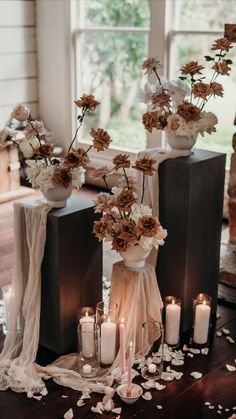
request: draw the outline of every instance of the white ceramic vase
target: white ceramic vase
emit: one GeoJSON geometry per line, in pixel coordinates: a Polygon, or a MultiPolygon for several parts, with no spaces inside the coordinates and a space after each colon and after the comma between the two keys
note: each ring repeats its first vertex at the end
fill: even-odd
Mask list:
{"type": "Polygon", "coordinates": [[[194,133],[196,134],[189,136],[185,136],[166,134],[166,139],[168,144],[171,148],[172,150],[182,152],[180,153],[184,156],[189,156],[193,147],[195,144],[197,139],[198,133],[194,133]]]}
{"type": "Polygon", "coordinates": [[[128,247],[128,249],[127,250],[123,252],[119,252],[120,256],[122,257],[124,262],[124,266],[131,269],[140,268],[144,267],[145,263],[146,260],[150,253],[150,251],[145,251],[140,245],[136,245],[134,246],[128,247]]]}
{"type": "Polygon", "coordinates": [[[72,190],[73,189],[72,185],[67,188],[64,187],[59,185],[55,185],[55,187],[46,191],[41,189],[41,191],[44,196],[47,200],[48,205],[49,205],[55,208],[61,208],[66,207],[67,203],[67,199],[71,196],[72,190]]]}

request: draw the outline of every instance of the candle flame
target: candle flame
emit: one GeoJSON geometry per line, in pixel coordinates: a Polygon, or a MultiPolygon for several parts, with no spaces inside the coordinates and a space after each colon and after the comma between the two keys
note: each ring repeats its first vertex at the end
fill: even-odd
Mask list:
{"type": "Polygon", "coordinates": [[[206,300],[203,300],[203,304],[206,304],[206,300]]]}
{"type": "Polygon", "coordinates": [[[85,316],[88,317],[88,311],[86,311],[85,316]]]}
{"type": "Polygon", "coordinates": [[[130,343],[129,347],[132,349],[133,345],[133,342],[131,340],[130,343]]]}
{"type": "Polygon", "coordinates": [[[110,322],[111,320],[110,321],[110,316],[108,316],[107,321],[110,322]]]}
{"type": "Polygon", "coordinates": [[[125,322],[125,318],[123,317],[121,317],[120,322],[122,324],[126,323],[125,322]]]}
{"type": "Polygon", "coordinates": [[[175,300],[173,298],[172,300],[172,304],[175,304],[175,300]]]}

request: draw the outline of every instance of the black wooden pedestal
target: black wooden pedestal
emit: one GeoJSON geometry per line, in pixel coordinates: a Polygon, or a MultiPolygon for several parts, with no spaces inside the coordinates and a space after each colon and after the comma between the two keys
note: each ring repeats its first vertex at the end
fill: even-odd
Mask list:
{"type": "Polygon", "coordinates": [[[167,160],[160,165],[159,172],[160,196],[160,219],[163,226],[168,230],[168,234],[165,245],[159,248],[157,268],[157,277],[162,296],[173,295],[182,299],[182,332],[190,329],[192,325],[192,299],[194,295],[201,292],[209,294],[213,300],[212,314],[216,311],[217,294],[219,271],[219,260],[222,217],[224,183],[225,165],[225,155],[209,151],[194,149],[194,153],[190,156],[167,160]]]}
{"type": "Polygon", "coordinates": [[[59,354],[62,354],[76,350],[77,343],[76,332],[76,311],[79,306],[96,306],[96,303],[102,300],[102,246],[92,233],[93,221],[99,217],[94,213],[94,205],[92,201],[85,199],[72,197],[68,201],[67,207],[60,209],[54,209],[48,214],[47,225],[47,233],[44,257],[42,268],[42,295],[41,310],[40,333],[40,344],[50,349],[59,354]]]}

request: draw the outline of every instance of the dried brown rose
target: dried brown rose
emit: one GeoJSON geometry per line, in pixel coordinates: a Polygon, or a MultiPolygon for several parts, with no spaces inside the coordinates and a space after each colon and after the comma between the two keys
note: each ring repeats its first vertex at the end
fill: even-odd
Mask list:
{"type": "Polygon", "coordinates": [[[216,63],[212,66],[212,70],[213,69],[218,73],[222,75],[229,75],[229,73],[231,69],[231,66],[230,68],[228,64],[225,60],[221,60],[223,61],[216,63]]]}
{"type": "Polygon", "coordinates": [[[75,151],[71,151],[66,154],[64,158],[64,165],[70,168],[75,168],[81,166],[81,158],[75,151]]]}
{"type": "Polygon", "coordinates": [[[171,99],[168,93],[164,91],[162,91],[162,92],[154,94],[152,97],[152,103],[153,105],[157,105],[161,108],[168,107],[170,106],[170,103],[171,99]]]}
{"type": "Polygon", "coordinates": [[[96,108],[100,103],[96,100],[95,99],[93,95],[88,95],[84,94],[79,100],[75,101],[74,101],[76,105],[80,108],[84,108],[88,111],[92,111],[92,110],[96,109],[96,108]]]}
{"type": "Polygon", "coordinates": [[[144,215],[143,217],[139,218],[137,227],[138,231],[139,234],[144,236],[147,237],[152,237],[156,235],[160,226],[160,224],[157,218],[157,217],[149,215],[144,215]]]}
{"type": "Polygon", "coordinates": [[[153,112],[148,112],[147,110],[147,112],[143,114],[142,118],[142,122],[144,126],[144,127],[147,131],[151,133],[153,128],[158,128],[158,115],[157,111],[153,112]]]}
{"type": "Polygon", "coordinates": [[[142,64],[142,69],[146,70],[144,74],[150,74],[150,73],[158,68],[162,67],[159,60],[158,61],[157,57],[150,57],[146,59],[145,59],[142,64]]]}
{"type": "Polygon", "coordinates": [[[105,192],[100,192],[96,197],[96,201],[95,212],[102,212],[104,211],[110,213],[114,205],[114,196],[110,194],[105,192]]]}
{"type": "Polygon", "coordinates": [[[226,38],[220,38],[215,40],[211,49],[212,50],[220,50],[229,51],[230,48],[232,48],[232,45],[230,41],[226,38]]]}
{"type": "Polygon", "coordinates": [[[184,74],[188,74],[192,75],[197,74],[202,74],[201,71],[202,70],[204,69],[204,66],[201,65],[194,61],[192,61],[188,63],[182,68],[181,69],[181,73],[184,74]]]}
{"type": "Polygon", "coordinates": [[[59,185],[63,186],[66,188],[67,188],[71,185],[72,177],[72,176],[69,169],[61,168],[57,170],[55,170],[55,171],[52,178],[52,181],[59,185]]]}
{"type": "Polygon", "coordinates": [[[115,204],[120,210],[125,211],[130,211],[132,205],[137,202],[137,197],[136,199],[132,189],[123,189],[121,193],[115,197],[115,204]]]}
{"type": "Polygon", "coordinates": [[[80,161],[80,166],[85,167],[90,163],[90,160],[86,153],[86,150],[84,148],[80,147],[78,149],[74,150],[75,154],[79,157],[80,161]]]}
{"type": "Polygon", "coordinates": [[[108,148],[111,141],[109,134],[104,130],[100,128],[94,129],[92,128],[90,135],[91,135],[93,139],[93,143],[94,147],[97,151],[103,151],[103,150],[108,148]]]}
{"type": "Polygon", "coordinates": [[[118,226],[118,228],[120,232],[118,236],[119,238],[123,239],[129,243],[129,244],[133,243],[132,244],[137,241],[137,228],[135,222],[132,220],[121,220],[118,226]]]}
{"type": "Polygon", "coordinates": [[[198,82],[196,83],[194,83],[192,88],[192,92],[195,98],[198,97],[204,99],[212,93],[210,84],[198,82]]]}
{"type": "Polygon", "coordinates": [[[125,240],[118,237],[113,237],[112,242],[112,250],[119,251],[126,251],[128,247],[128,242],[125,240]]]}
{"type": "Polygon", "coordinates": [[[129,155],[125,154],[117,154],[113,159],[114,169],[117,170],[120,168],[130,168],[131,164],[129,157],[129,155]]]}
{"type": "Polygon", "coordinates": [[[34,152],[33,156],[37,159],[50,158],[52,156],[53,152],[53,146],[50,144],[42,144],[42,145],[35,149],[34,152]]]}
{"type": "Polygon", "coordinates": [[[213,95],[215,95],[223,97],[223,87],[220,83],[214,82],[213,82],[210,84],[213,95]]]}
{"type": "Polygon", "coordinates": [[[132,167],[139,171],[143,172],[144,175],[152,176],[153,174],[156,170],[154,166],[153,166],[156,162],[156,160],[155,159],[151,159],[148,155],[143,157],[138,160],[137,159],[134,166],[132,166],[132,167]]]}
{"type": "Polygon", "coordinates": [[[101,241],[105,238],[108,232],[110,225],[106,220],[102,219],[98,221],[95,221],[93,227],[93,232],[97,238],[101,241]]]}
{"type": "Polygon", "coordinates": [[[187,102],[178,106],[177,114],[178,114],[183,117],[186,122],[193,121],[197,121],[201,119],[201,110],[196,106],[190,103],[187,103],[187,102]]]}

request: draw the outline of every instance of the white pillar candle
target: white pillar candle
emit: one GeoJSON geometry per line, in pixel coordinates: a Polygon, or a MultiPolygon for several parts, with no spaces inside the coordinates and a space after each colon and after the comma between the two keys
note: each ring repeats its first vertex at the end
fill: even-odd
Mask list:
{"type": "Polygon", "coordinates": [[[92,370],[92,369],[91,365],[87,364],[84,364],[82,369],[84,374],[91,374],[92,370]]]}
{"type": "Polygon", "coordinates": [[[177,345],[179,342],[180,316],[181,318],[181,307],[177,304],[176,304],[174,299],[173,299],[171,304],[166,305],[166,312],[165,333],[165,342],[170,345],[177,345]]]}
{"type": "Polygon", "coordinates": [[[121,318],[121,322],[119,327],[120,345],[120,374],[122,375],[126,370],[126,366],[125,349],[125,329],[124,318],[121,318]]]}
{"type": "Polygon", "coordinates": [[[155,364],[154,363],[150,363],[148,366],[148,371],[149,373],[153,373],[154,374],[155,373],[157,368],[155,364]]]}
{"type": "Polygon", "coordinates": [[[115,358],[116,336],[116,324],[110,320],[108,316],[108,321],[102,323],[101,326],[101,363],[107,365],[108,365],[112,364],[115,358]]]}
{"type": "Polygon", "coordinates": [[[207,305],[205,299],[202,304],[197,304],[196,306],[195,313],[194,330],[193,341],[198,344],[203,344],[207,343],[210,318],[210,314],[211,310],[210,306],[207,305]]]}
{"type": "Polygon", "coordinates": [[[127,389],[127,396],[131,396],[132,392],[132,374],[133,356],[133,345],[131,341],[130,343],[129,349],[128,366],[128,372],[127,389]]]}
{"type": "Polygon", "coordinates": [[[89,358],[90,358],[95,355],[94,354],[94,318],[93,318],[86,313],[86,315],[80,319],[81,330],[82,346],[81,351],[84,357],[89,358]]]}

